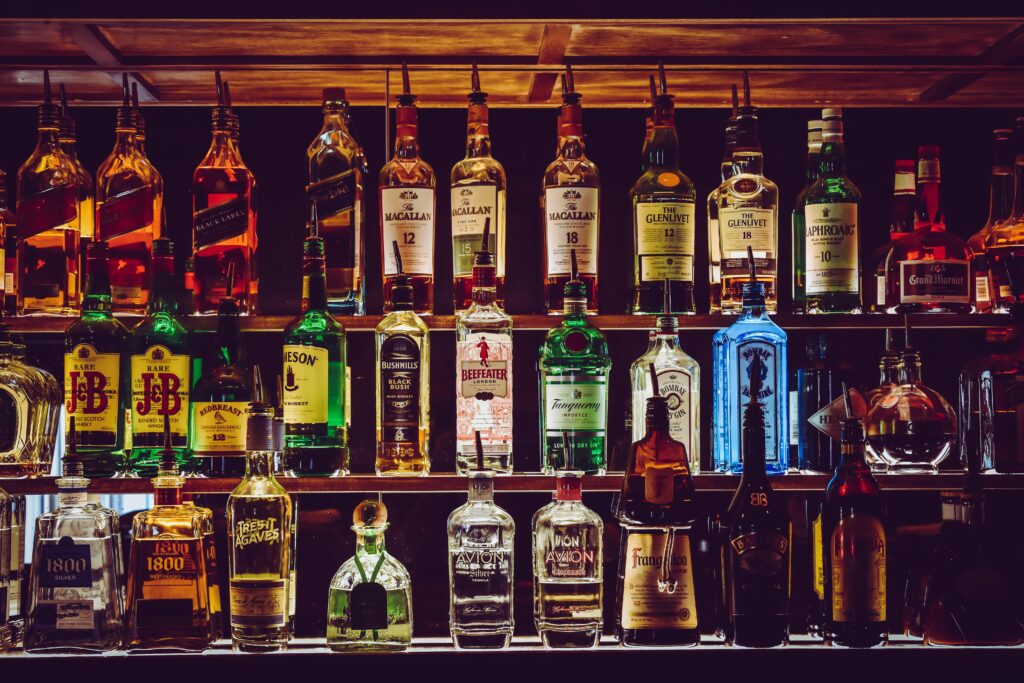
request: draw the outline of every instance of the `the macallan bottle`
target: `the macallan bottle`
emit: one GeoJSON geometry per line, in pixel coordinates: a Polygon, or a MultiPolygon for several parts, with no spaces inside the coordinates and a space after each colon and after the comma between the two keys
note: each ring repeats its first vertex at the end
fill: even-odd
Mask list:
{"type": "Polygon", "coordinates": [[[412,287],[412,310],[421,313],[432,313],[434,308],[434,252],[436,205],[436,178],[434,170],[420,156],[417,128],[416,96],[411,94],[407,68],[403,63],[403,93],[397,96],[394,156],[379,172],[382,266],[385,302],[391,300],[391,291],[398,279],[412,287]],[[394,250],[390,247],[394,241],[398,243],[404,271],[400,273],[394,250]]]}
{"type": "Polygon", "coordinates": [[[78,158],[77,147],[76,120],[71,116],[67,101],[67,97],[64,84],[60,84],[59,88],[62,114],[59,138],[61,147],[71,160],[75,167],[80,180],[80,188],[78,197],[80,224],[80,252],[84,257],[88,243],[94,239],[94,187],[93,178],[78,158]]]}
{"type": "Polygon", "coordinates": [[[571,253],[575,251],[580,280],[585,284],[587,292],[586,311],[596,312],[598,305],[598,259],[600,196],[600,179],[597,167],[586,155],[582,123],[581,95],[575,92],[571,68],[567,67],[562,79],[563,103],[559,114],[557,156],[544,172],[541,201],[544,243],[545,283],[545,311],[552,315],[561,315],[563,308],[563,292],[571,277],[570,268],[571,253]]]}

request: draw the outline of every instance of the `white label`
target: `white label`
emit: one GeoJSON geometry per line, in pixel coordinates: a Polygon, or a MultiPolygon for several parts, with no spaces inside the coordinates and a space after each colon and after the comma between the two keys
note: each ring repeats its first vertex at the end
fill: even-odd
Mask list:
{"type": "MultiPolygon", "coordinates": [[[[820,409],[813,415],[808,418],[807,422],[835,441],[841,441],[842,425],[846,418],[846,402],[844,396],[841,394],[832,401],[820,409]]],[[[849,395],[852,414],[856,417],[865,418],[867,411],[867,405],[865,400],[856,388],[849,388],[849,395]]]]}
{"type": "Polygon", "coordinates": [[[695,204],[678,202],[642,202],[636,204],[636,241],[642,281],[657,281],[668,279],[693,281],[694,229],[695,204]]]}
{"type": "MultiPolygon", "coordinates": [[[[765,455],[766,463],[775,463],[779,461],[777,428],[779,421],[779,398],[776,384],[778,359],[776,346],[760,341],[748,341],[737,346],[737,369],[740,387],[740,398],[733,412],[734,418],[742,425],[741,418],[744,404],[750,399],[750,374],[753,358],[758,355],[762,360],[761,387],[758,397],[764,408],[766,442],[765,447],[765,455]]],[[[743,447],[743,430],[740,430],[741,451],[743,447]]],[[[788,416],[788,412],[782,419],[783,424],[788,416]]]]}
{"type": "Polygon", "coordinates": [[[88,495],[86,491],[59,491],[57,497],[59,507],[80,507],[88,504],[88,495]]]}
{"type": "Polygon", "coordinates": [[[93,630],[95,626],[95,615],[92,601],[40,601],[39,604],[50,604],[55,606],[56,618],[55,629],[60,630],[93,630]]]}
{"type": "Polygon", "coordinates": [[[721,240],[722,258],[745,258],[747,254],[747,246],[751,247],[757,257],[758,253],[773,255],[775,250],[775,213],[772,209],[750,208],[723,208],[719,210],[718,224],[721,240]]]}
{"type": "Polygon", "coordinates": [[[545,204],[547,276],[566,275],[571,272],[571,252],[575,249],[579,274],[597,275],[597,265],[599,212],[599,188],[577,187],[554,187],[546,189],[545,204]]]}
{"type": "Polygon", "coordinates": [[[914,194],[916,190],[915,185],[915,176],[913,172],[903,173],[895,173],[894,188],[894,194],[914,194]]]}
{"type": "Polygon", "coordinates": [[[990,301],[990,289],[987,274],[978,274],[975,279],[975,301],[979,303],[985,303],[990,301]]]}
{"type": "MultiPolygon", "coordinates": [[[[681,368],[664,368],[657,371],[659,394],[668,400],[670,436],[685,446],[691,463],[699,459],[699,445],[693,440],[695,415],[692,409],[692,388],[693,378],[688,370],[681,368]]],[[[634,442],[642,439],[646,431],[645,419],[647,399],[653,396],[653,389],[650,384],[649,374],[644,374],[644,390],[633,392],[633,428],[632,437],[634,442]]]]}
{"type": "Polygon", "coordinates": [[[789,417],[789,444],[792,446],[799,446],[800,426],[798,415],[798,391],[792,389],[789,393],[789,403],[788,407],[789,417]]]}
{"type": "Polygon", "coordinates": [[[392,245],[393,241],[398,243],[405,275],[432,275],[434,258],[434,229],[435,189],[424,187],[381,188],[382,233],[383,241],[384,275],[396,275],[398,271],[392,245]]]}
{"type": "Polygon", "coordinates": [[[876,286],[877,290],[876,301],[877,305],[881,307],[886,305],[887,292],[886,289],[886,275],[876,275],[876,286]]]}
{"type": "Polygon", "coordinates": [[[602,376],[553,376],[545,378],[545,411],[547,431],[591,431],[604,432],[606,428],[606,411],[607,391],[606,378],[602,376]]]}
{"type": "Polygon", "coordinates": [[[827,204],[810,204],[805,206],[805,249],[806,293],[810,295],[826,293],[855,293],[859,291],[858,224],[858,206],[854,203],[831,203],[827,204]]]}
{"type": "MultiPolygon", "coordinates": [[[[490,219],[490,236],[489,241],[496,245],[500,245],[502,238],[501,232],[504,222],[502,214],[503,208],[504,191],[498,192],[495,185],[472,185],[451,187],[451,224],[454,256],[453,261],[454,276],[471,276],[475,253],[480,250],[485,220],[490,219]]],[[[497,249],[491,249],[499,277],[504,274],[504,265],[499,257],[500,253],[497,249]]]]}

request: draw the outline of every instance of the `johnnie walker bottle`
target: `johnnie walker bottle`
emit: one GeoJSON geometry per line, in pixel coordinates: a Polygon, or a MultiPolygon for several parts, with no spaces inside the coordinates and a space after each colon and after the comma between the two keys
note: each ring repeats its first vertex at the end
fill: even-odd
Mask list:
{"type": "Polygon", "coordinates": [[[61,125],[59,135],[60,145],[72,162],[75,168],[80,181],[80,188],[78,198],[78,209],[80,220],[80,252],[84,257],[87,245],[94,239],[94,187],[93,178],[78,158],[77,143],[76,122],[69,110],[65,88],[63,82],[59,87],[61,106],[61,125]]]}

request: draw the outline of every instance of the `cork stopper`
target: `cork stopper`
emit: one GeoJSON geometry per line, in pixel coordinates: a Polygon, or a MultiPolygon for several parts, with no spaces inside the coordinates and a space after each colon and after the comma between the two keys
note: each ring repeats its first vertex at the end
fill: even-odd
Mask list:
{"type": "Polygon", "coordinates": [[[387,509],[383,501],[379,499],[366,499],[359,503],[355,509],[352,518],[353,522],[352,529],[356,531],[373,530],[384,531],[388,525],[388,514],[387,509]]]}

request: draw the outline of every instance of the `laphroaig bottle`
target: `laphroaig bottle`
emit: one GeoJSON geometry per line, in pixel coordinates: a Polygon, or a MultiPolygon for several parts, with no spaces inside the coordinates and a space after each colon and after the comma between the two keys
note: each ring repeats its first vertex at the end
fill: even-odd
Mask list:
{"type": "Polygon", "coordinates": [[[806,228],[804,211],[808,192],[820,176],[820,162],[822,142],[822,120],[810,120],[807,125],[807,144],[805,184],[796,197],[791,215],[793,254],[793,312],[798,313],[806,312],[804,259],[800,257],[805,251],[806,228]]]}

